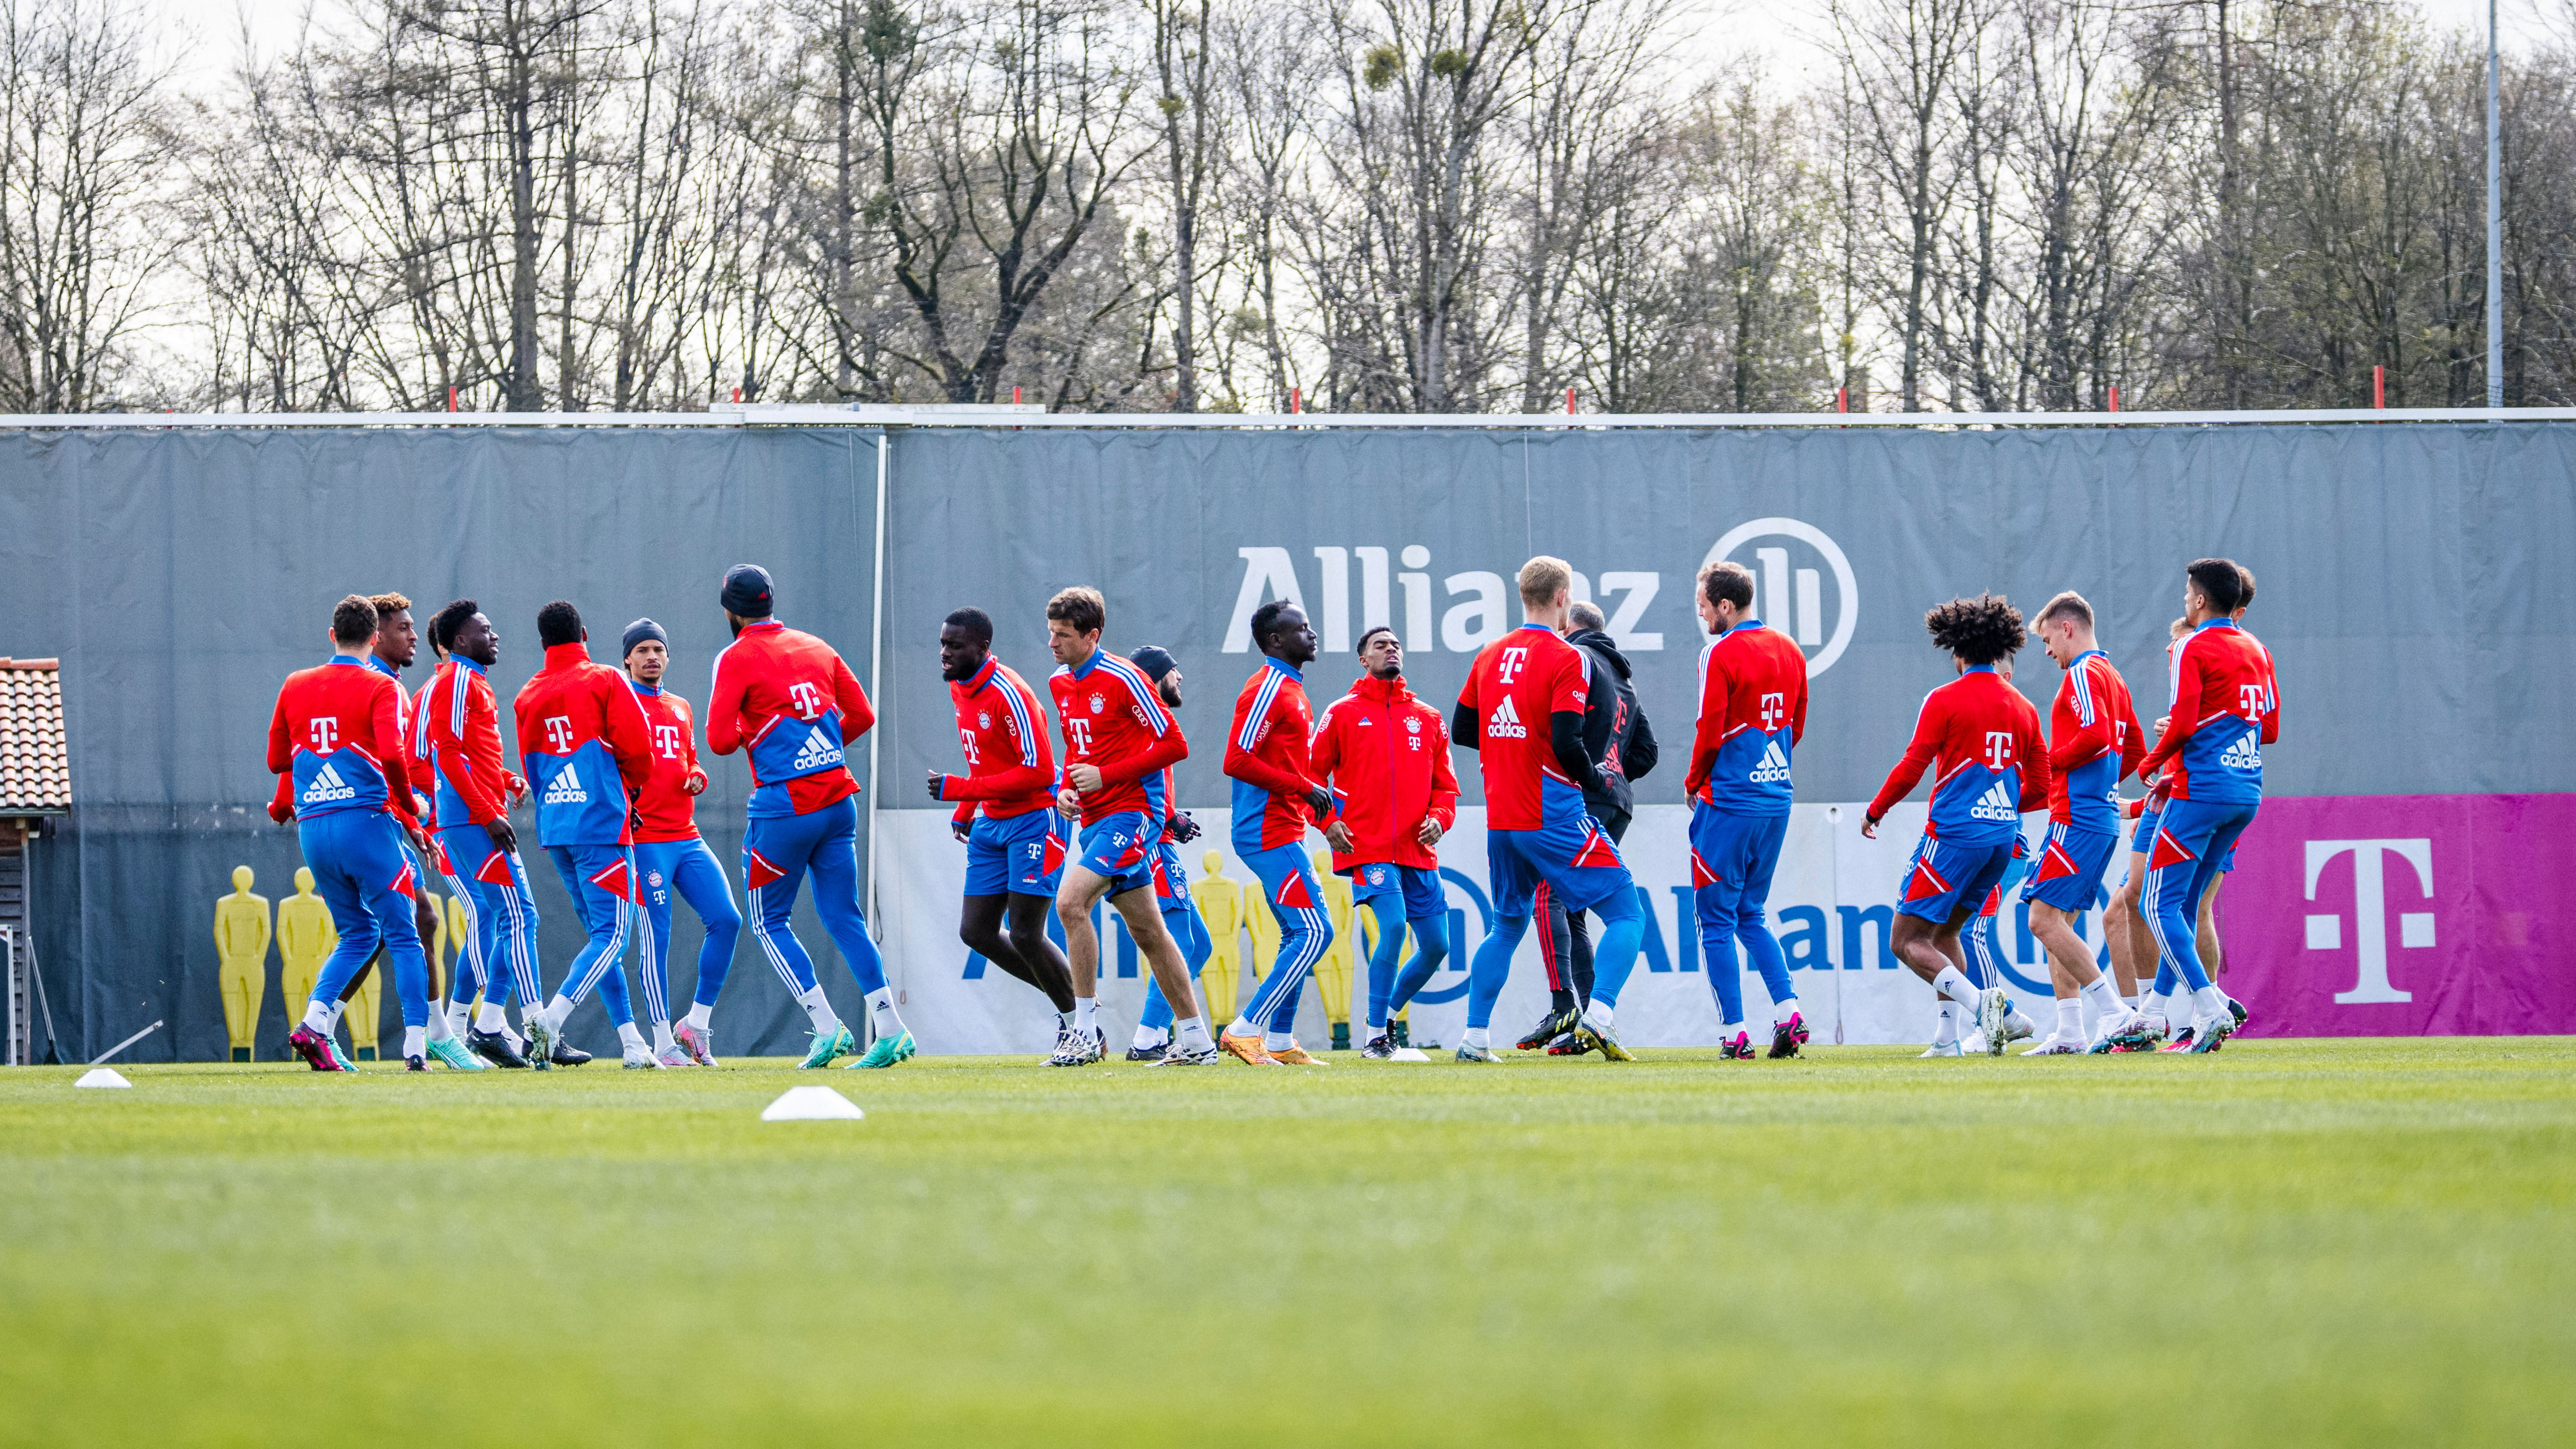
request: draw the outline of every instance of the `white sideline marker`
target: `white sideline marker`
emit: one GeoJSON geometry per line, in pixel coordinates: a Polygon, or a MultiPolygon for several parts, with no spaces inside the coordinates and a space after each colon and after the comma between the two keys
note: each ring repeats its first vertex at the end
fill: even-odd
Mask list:
{"type": "Polygon", "coordinates": [[[865,1113],[831,1086],[807,1085],[789,1088],[762,1111],[761,1120],[765,1122],[824,1120],[863,1120],[865,1113]]]}
{"type": "Polygon", "coordinates": [[[95,1068],[87,1072],[74,1083],[75,1088],[90,1089],[131,1089],[131,1083],[114,1070],[105,1068],[95,1068]]]}
{"type": "Polygon", "coordinates": [[[1427,1063],[1430,1059],[1422,1050],[1409,1047],[1401,1047],[1391,1052],[1387,1060],[1402,1063],[1427,1063]]]}

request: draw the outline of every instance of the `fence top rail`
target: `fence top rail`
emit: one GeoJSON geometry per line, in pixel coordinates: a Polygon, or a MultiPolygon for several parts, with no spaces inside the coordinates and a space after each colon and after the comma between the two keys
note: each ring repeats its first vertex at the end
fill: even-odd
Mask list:
{"type": "Polygon", "coordinates": [[[681,428],[806,427],[1150,430],[1211,429],[1241,430],[1396,429],[1545,431],[1899,428],[1957,432],[2079,427],[2116,428],[2386,423],[2576,422],[2576,408],[2428,409],[2295,409],[2228,411],[1988,413],[1501,414],[1173,414],[1051,413],[1038,406],[753,404],[710,408],[707,412],[555,413],[438,412],[0,414],[0,431],[358,428],[681,428]]]}

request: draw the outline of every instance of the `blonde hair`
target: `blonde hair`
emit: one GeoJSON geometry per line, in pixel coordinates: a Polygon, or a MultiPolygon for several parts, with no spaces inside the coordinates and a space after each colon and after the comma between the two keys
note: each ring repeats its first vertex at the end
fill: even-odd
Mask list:
{"type": "Polygon", "coordinates": [[[2069,590],[2055,595],[2041,608],[2033,622],[2034,626],[2040,626],[2061,615],[2072,618],[2089,630],[2096,623],[2091,605],[2077,592],[2069,590]]]}
{"type": "Polygon", "coordinates": [[[1539,608],[1551,607],[1559,592],[1570,589],[1573,571],[1566,562],[1551,556],[1542,555],[1531,559],[1518,572],[1518,587],[1524,606],[1539,608]]]}

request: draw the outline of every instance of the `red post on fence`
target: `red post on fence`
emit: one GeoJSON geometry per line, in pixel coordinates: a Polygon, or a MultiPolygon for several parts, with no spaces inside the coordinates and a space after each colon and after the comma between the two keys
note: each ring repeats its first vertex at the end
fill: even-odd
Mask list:
{"type": "Polygon", "coordinates": [[[1015,385],[1013,391],[1013,404],[1017,406],[1022,404],[1022,387],[1019,385],[1015,385]]]}
{"type": "Polygon", "coordinates": [[[738,405],[742,400],[742,390],[739,386],[735,386],[732,390],[732,401],[738,405]]]}
{"type": "Polygon", "coordinates": [[[1576,389],[1570,386],[1566,389],[1565,398],[1565,410],[1568,416],[1575,415],[1577,411],[1576,402],[1576,389]]]}
{"type": "Polygon", "coordinates": [[[2114,385],[2108,388],[2108,410],[2113,413],[2120,412],[2119,397],[2119,388],[2114,385]]]}
{"type": "Polygon", "coordinates": [[[1293,386],[1289,398],[1291,415],[1301,414],[1302,410],[1301,388],[1293,386]]]}
{"type": "Polygon", "coordinates": [[[1848,413],[1848,387],[1837,387],[1837,413],[1848,413]]]}
{"type": "Polygon", "coordinates": [[[2385,393],[2385,365],[2374,365],[2373,402],[2374,409],[2382,409],[2386,408],[2385,393]]]}
{"type": "Polygon", "coordinates": [[[452,385],[447,388],[447,411],[454,413],[459,411],[458,396],[458,388],[452,385]]]}

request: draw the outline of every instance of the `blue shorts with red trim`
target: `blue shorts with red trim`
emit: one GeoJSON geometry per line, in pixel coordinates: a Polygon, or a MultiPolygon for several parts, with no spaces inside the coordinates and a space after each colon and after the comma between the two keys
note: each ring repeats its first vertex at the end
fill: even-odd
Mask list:
{"type": "Polygon", "coordinates": [[[1085,821],[1081,828],[1079,865],[1111,882],[1110,895],[1122,895],[1132,890],[1152,888],[1160,832],[1156,822],[1143,811],[1116,812],[1095,821],[1085,821]]]}
{"type": "Polygon", "coordinates": [[[1946,925],[1962,901],[1980,905],[2002,879],[2020,843],[2017,836],[1989,845],[1968,845],[1927,836],[1921,839],[1910,861],[1898,912],[1946,925]]]}
{"type": "Polygon", "coordinates": [[[1381,862],[1357,865],[1342,871],[1352,882],[1355,902],[1365,902],[1381,896],[1399,893],[1403,898],[1404,915],[1408,920],[1441,916],[1445,910],[1445,892],[1437,869],[1381,862]]]}
{"type": "Polygon", "coordinates": [[[1059,811],[1050,807],[999,820],[980,816],[971,824],[967,841],[968,860],[964,895],[969,896],[1016,894],[1052,897],[1056,893],[1066,855],[1059,811]]]}
{"type": "Polygon", "coordinates": [[[2060,822],[2052,822],[2036,869],[2030,873],[2021,895],[2023,901],[2046,903],[2071,914],[2092,908],[2112,854],[2120,841],[2117,833],[2087,830],[2060,822]]]}
{"type": "Polygon", "coordinates": [[[1495,912],[1504,918],[1528,918],[1534,914],[1536,888],[1543,878],[1568,911],[1591,910],[1606,900],[1633,898],[1634,883],[1615,844],[1583,808],[1578,795],[1568,789],[1565,800],[1547,799],[1540,829],[1487,831],[1489,875],[1495,912]]]}

